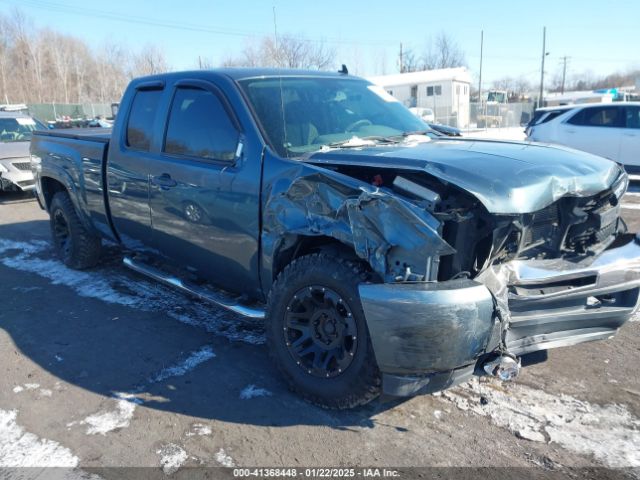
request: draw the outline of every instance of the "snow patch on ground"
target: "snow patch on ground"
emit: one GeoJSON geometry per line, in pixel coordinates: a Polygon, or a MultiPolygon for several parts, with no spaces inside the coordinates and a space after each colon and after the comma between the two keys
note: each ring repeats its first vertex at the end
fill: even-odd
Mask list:
{"type": "Polygon", "coordinates": [[[12,391],[14,392],[12,393],[19,393],[23,391],[25,389],[21,386],[15,386],[12,391]]]}
{"type": "Polygon", "coordinates": [[[51,397],[53,393],[52,390],[48,389],[40,389],[39,392],[40,395],[46,397],[51,397]]]}
{"type": "Polygon", "coordinates": [[[41,387],[40,386],[40,385],[36,383],[26,383],[28,384],[24,384],[24,388],[28,390],[35,390],[41,387]]]}
{"type": "Polygon", "coordinates": [[[222,466],[230,468],[235,466],[235,462],[234,462],[233,458],[226,453],[223,448],[219,448],[221,449],[215,454],[215,460],[222,466]]]}
{"type": "Polygon", "coordinates": [[[211,435],[212,431],[211,427],[200,423],[196,423],[192,425],[192,426],[189,432],[185,433],[187,437],[198,436],[204,436],[211,435]]]}
{"type": "Polygon", "coordinates": [[[155,452],[160,455],[160,462],[163,472],[168,475],[176,472],[184,463],[188,458],[187,452],[183,448],[178,445],[170,443],[162,446],[163,447],[155,452]]]}
{"type": "Polygon", "coordinates": [[[100,434],[103,435],[114,430],[128,427],[133,416],[137,405],[143,402],[136,399],[134,395],[125,393],[118,393],[116,396],[116,406],[115,410],[102,411],[87,417],[79,423],[88,426],[86,433],[90,435],[100,434]]]}
{"type": "Polygon", "coordinates": [[[506,428],[518,437],[533,441],[556,443],[568,450],[587,455],[591,455],[609,467],[640,467],[640,420],[632,415],[624,405],[594,405],[567,395],[553,395],[537,389],[518,384],[502,384],[492,379],[485,381],[474,379],[467,384],[443,392],[440,398],[453,403],[460,409],[488,417],[498,426],[506,428]],[[486,400],[481,402],[481,396],[486,400]]]}
{"type": "Polygon", "coordinates": [[[188,357],[176,364],[162,370],[147,380],[151,383],[157,383],[172,377],[182,376],[202,363],[215,357],[215,354],[210,346],[204,346],[199,349],[191,353],[188,357]]]}
{"type": "Polygon", "coordinates": [[[240,392],[240,399],[247,400],[256,397],[271,396],[272,392],[263,388],[259,388],[254,385],[255,384],[251,384],[246,387],[240,392]]]}
{"type": "Polygon", "coordinates": [[[265,342],[263,325],[261,321],[244,319],[212,305],[198,302],[189,297],[169,288],[146,280],[141,275],[134,278],[119,265],[106,266],[97,271],[88,272],[71,270],[58,260],[52,258],[49,244],[43,241],[17,242],[0,238],[0,254],[7,253],[0,258],[0,262],[8,267],[40,275],[57,285],[64,285],[73,289],[82,296],[142,310],[163,312],[180,322],[205,329],[209,332],[223,336],[233,341],[240,341],[251,344],[261,344],[265,342]]]}
{"type": "Polygon", "coordinates": [[[30,467],[76,467],[79,460],[70,450],[54,441],[42,439],[31,433],[27,432],[16,423],[17,410],[8,411],[0,410],[0,467],[7,468],[30,467]]]}

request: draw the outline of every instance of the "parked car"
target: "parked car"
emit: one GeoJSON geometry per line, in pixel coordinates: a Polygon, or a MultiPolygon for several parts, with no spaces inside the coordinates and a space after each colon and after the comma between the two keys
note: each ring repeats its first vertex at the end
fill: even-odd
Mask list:
{"type": "Polygon", "coordinates": [[[640,173],[640,102],[615,102],[617,103],[561,106],[538,109],[526,130],[528,140],[540,142],[560,144],[605,157],[623,164],[629,173],[640,173]]]}
{"type": "Polygon", "coordinates": [[[35,185],[29,155],[29,147],[33,131],[37,128],[46,128],[42,124],[26,114],[19,111],[0,111],[0,191],[25,190],[32,190],[35,185]]]}
{"type": "Polygon", "coordinates": [[[435,122],[435,116],[434,111],[430,108],[412,107],[408,109],[415,115],[420,118],[427,123],[431,123],[435,122]]]}
{"type": "Polygon", "coordinates": [[[128,86],[112,131],[95,129],[35,132],[31,150],[39,202],[49,213],[54,246],[66,266],[83,269],[97,265],[103,237],[123,245],[125,264],[137,272],[248,317],[264,320],[269,353],[292,388],[310,401],[327,407],[346,408],[366,403],[382,393],[404,397],[441,390],[476,375],[489,374],[508,380],[519,372],[521,355],[613,336],[638,308],[640,292],[640,239],[625,232],[619,204],[629,182],[625,171],[613,161],[574,150],[527,143],[448,138],[436,135],[383,89],[349,74],[261,69],[225,69],[165,74],[137,79],[128,86]]]}

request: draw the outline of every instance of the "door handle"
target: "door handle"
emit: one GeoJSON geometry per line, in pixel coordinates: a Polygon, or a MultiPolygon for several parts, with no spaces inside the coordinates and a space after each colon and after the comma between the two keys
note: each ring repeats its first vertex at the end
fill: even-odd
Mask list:
{"type": "Polygon", "coordinates": [[[158,186],[162,189],[166,189],[177,186],[177,182],[167,173],[164,173],[158,176],[152,176],[151,181],[154,185],[158,186]]]}

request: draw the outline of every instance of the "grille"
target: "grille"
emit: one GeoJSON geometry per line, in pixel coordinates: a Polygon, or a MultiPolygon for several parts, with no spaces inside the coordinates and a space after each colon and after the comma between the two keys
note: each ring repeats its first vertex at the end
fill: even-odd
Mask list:
{"type": "Polygon", "coordinates": [[[19,170],[26,171],[30,171],[31,169],[31,163],[29,162],[15,162],[17,163],[12,163],[13,166],[19,170]]]}
{"type": "Polygon", "coordinates": [[[559,207],[557,203],[555,203],[535,213],[532,222],[529,227],[525,229],[524,233],[523,244],[524,249],[530,248],[541,243],[543,243],[550,237],[554,235],[558,227],[560,221],[559,216],[559,207]]]}

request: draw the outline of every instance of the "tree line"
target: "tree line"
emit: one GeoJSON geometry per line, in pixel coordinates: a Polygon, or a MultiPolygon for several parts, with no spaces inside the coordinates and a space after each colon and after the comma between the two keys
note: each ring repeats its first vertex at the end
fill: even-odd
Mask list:
{"type": "MultiPolygon", "coordinates": [[[[119,100],[128,82],[135,77],[164,72],[170,69],[163,52],[157,46],[147,45],[134,52],[115,43],[106,43],[100,48],[92,49],[82,39],[47,28],[37,28],[19,10],[10,15],[0,15],[0,103],[108,103],[119,100]]],[[[212,68],[216,66],[273,67],[331,70],[338,68],[336,49],[317,42],[310,41],[301,36],[282,35],[275,38],[268,36],[251,41],[236,55],[218,62],[201,58],[193,60],[202,68],[212,68]]],[[[424,50],[403,49],[399,57],[397,71],[404,72],[466,66],[465,53],[451,36],[442,32],[429,39],[424,50]]],[[[565,90],[589,90],[628,85],[633,85],[640,72],[636,70],[599,77],[590,72],[570,76],[566,81],[565,90]]],[[[491,83],[492,88],[509,91],[512,96],[521,97],[535,89],[537,84],[528,81],[524,76],[516,77],[506,76],[491,83]]],[[[548,91],[561,90],[561,78],[556,73],[547,82],[548,91]]]]}
{"type": "Polygon", "coordinates": [[[107,103],[119,100],[129,80],[134,77],[166,71],[169,67],[161,50],[149,44],[134,53],[116,44],[107,43],[98,49],[92,49],[81,39],[46,28],[36,28],[21,12],[17,11],[10,15],[0,15],[0,103],[77,103],[94,102],[107,103]]]}

